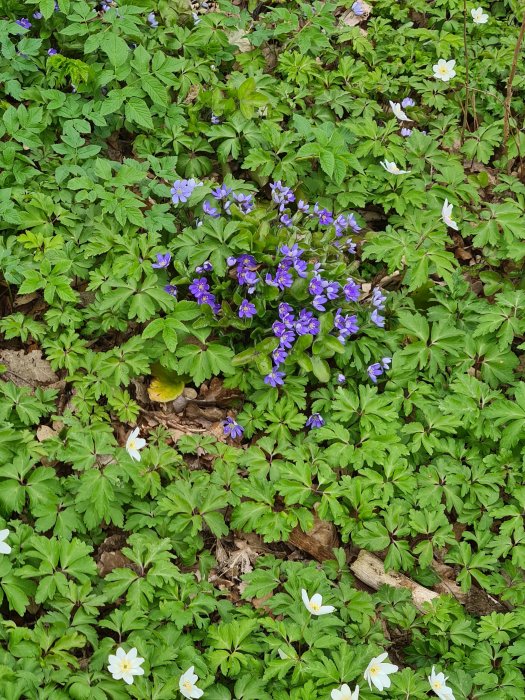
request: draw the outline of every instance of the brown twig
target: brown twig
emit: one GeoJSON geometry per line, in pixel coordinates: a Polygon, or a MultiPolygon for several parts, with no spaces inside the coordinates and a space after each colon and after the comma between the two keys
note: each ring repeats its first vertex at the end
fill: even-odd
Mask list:
{"type": "MultiPolygon", "coordinates": [[[[506,154],[510,129],[511,103],[512,97],[512,87],[516,72],[519,56],[525,33],[525,12],[523,18],[514,52],[513,59],[507,83],[505,100],[504,105],[503,147],[505,155],[506,154]]],[[[507,173],[511,170],[510,161],[507,165],[507,173]]]]}

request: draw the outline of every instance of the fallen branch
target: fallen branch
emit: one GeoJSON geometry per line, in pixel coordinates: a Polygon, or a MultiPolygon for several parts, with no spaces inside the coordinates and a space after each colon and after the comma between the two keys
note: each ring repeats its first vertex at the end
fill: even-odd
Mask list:
{"type": "Polygon", "coordinates": [[[385,572],[383,561],[378,557],[364,550],[361,550],[356,560],[350,565],[350,569],[357,578],[364,583],[375,590],[377,590],[383,585],[388,585],[395,588],[405,588],[411,591],[414,604],[419,610],[423,611],[425,604],[430,602],[441,595],[424,587],[405,576],[397,572],[385,572]]]}

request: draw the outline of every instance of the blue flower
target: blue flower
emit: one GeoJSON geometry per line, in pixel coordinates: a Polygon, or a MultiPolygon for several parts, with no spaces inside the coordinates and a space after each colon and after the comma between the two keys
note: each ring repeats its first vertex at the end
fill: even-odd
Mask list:
{"type": "Polygon", "coordinates": [[[381,289],[379,288],[374,288],[373,292],[372,303],[373,306],[382,311],[385,307],[384,303],[386,300],[386,296],[382,294],[381,289]]]}
{"type": "Polygon", "coordinates": [[[338,298],[340,286],[339,283],[335,281],[330,282],[326,283],[324,292],[327,296],[329,300],[334,300],[338,298]]]}
{"type": "Polygon", "coordinates": [[[39,11],[35,11],[32,16],[33,16],[34,19],[38,20],[42,19],[43,16],[41,12],[39,11]]]}
{"type": "Polygon", "coordinates": [[[279,317],[285,326],[289,328],[293,326],[294,319],[293,308],[292,306],[284,302],[280,302],[278,309],[278,313],[279,317]]]}
{"type": "Polygon", "coordinates": [[[385,318],[379,314],[379,313],[378,309],[374,309],[370,317],[370,320],[377,326],[381,328],[384,328],[385,324],[385,318]]]}
{"type": "Polygon", "coordinates": [[[303,213],[308,213],[309,209],[310,208],[308,203],[304,202],[303,200],[299,200],[297,204],[297,210],[303,213]]]}
{"type": "Polygon", "coordinates": [[[325,421],[319,413],[314,413],[306,420],[306,426],[312,429],[319,428],[325,425],[325,421]]]}
{"type": "Polygon", "coordinates": [[[156,253],[157,262],[152,264],[152,268],[158,269],[167,268],[171,261],[171,253],[167,252],[163,254],[161,253],[156,253]]]}
{"type": "Polygon", "coordinates": [[[246,195],[241,193],[238,194],[234,193],[233,198],[236,203],[243,214],[248,214],[254,209],[255,205],[252,200],[252,195],[250,194],[246,195]]]}
{"type": "Polygon", "coordinates": [[[219,201],[224,200],[232,193],[232,188],[231,188],[224,184],[223,184],[211,192],[212,196],[219,201]]]}
{"type": "Polygon", "coordinates": [[[402,137],[408,137],[412,134],[412,130],[408,128],[404,127],[405,128],[402,128],[400,132],[402,137]]]}
{"type": "Polygon", "coordinates": [[[189,291],[198,301],[201,296],[209,291],[209,284],[206,278],[202,277],[203,278],[195,278],[192,283],[189,287],[189,291]]]}
{"type": "Polygon", "coordinates": [[[362,0],[355,0],[357,1],[353,3],[351,10],[352,8],[352,10],[356,16],[361,16],[365,14],[366,13],[366,9],[361,1],[362,0]]]}
{"type": "Polygon", "coordinates": [[[326,309],[325,305],[327,301],[327,297],[323,295],[317,295],[313,298],[312,303],[312,305],[316,310],[321,311],[325,311],[326,309]]]}
{"type": "Polygon", "coordinates": [[[290,188],[282,185],[281,180],[270,184],[270,188],[272,192],[272,198],[274,202],[280,205],[285,205],[294,201],[295,201],[295,196],[290,188]]]}
{"type": "Polygon", "coordinates": [[[340,331],[338,339],[344,344],[347,337],[358,332],[359,328],[357,324],[357,317],[354,315],[349,315],[343,316],[341,313],[341,309],[338,309],[334,321],[334,327],[340,331]]]}
{"type": "Polygon", "coordinates": [[[347,278],[347,284],[343,288],[344,293],[346,301],[350,301],[354,302],[358,301],[361,291],[360,285],[355,282],[352,278],[347,278]]]}
{"type": "Polygon", "coordinates": [[[213,114],[211,116],[211,120],[210,120],[213,125],[217,125],[221,123],[219,117],[213,114]]]}
{"type": "Polygon", "coordinates": [[[389,369],[391,362],[391,358],[387,357],[383,357],[380,362],[374,363],[367,368],[367,371],[370,378],[374,383],[377,383],[377,378],[383,374],[385,370],[389,369]]]}
{"type": "Polygon", "coordinates": [[[58,51],[54,48],[50,48],[49,50],[48,48],[47,54],[50,56],[57,55],[58,53],[58,51]]]}
{"type": "Polygon", "coordinates": [[[238,312],[239,318],[249,318],[253,317],[257,313],[255,305],[245,298],[241,303],[238,312]]]}
{"type": "Polygon", "coordinates": [[[411,107],[415,106],[416,103],[415,102],[412,98],[408,97],[407,97],[402,100],[401,105],[404,108],[411,107]]]}
{"type": "Polygon", "coordinates": [[[318,320],[314,317],[312,312],[302,309],[299,313],[297,320],[295,324],[295,330],[299,336],[304,335],[310,333],[314,334],[318,333],[320,325],[318,320]]]}
{"type": "Polygon", "coordinates": [[[284,381],[285,373],[278,371],[275,366],[270,373],[264,377],[264,383],[271,386],[275,388],[279,385],[283,385],[284,381]]]}
{"type": "Polygon", "coordinates": [[[213,264],[209,261],[205,261],[201,266],[197,266],[194,270],[199,273],[205,272],[209,272],[213,271],[213,264]]]}
{"type": "Polygon", "coordinates": [[[185,203],[191,195],[194,190],[197,186],[201,185],[203,183],[197,183],[193,178],[188,180],[178,180],[173,183],[173,187],[171,188],[172,200],[174,204],[185,203]]]}
{"type": "Polygon", "coordinates": [[[16,20],[16,24],[25,29],[30,29],[32,26],[31,22],[26,18],[22,18],[18,20],[16,20]]]}
{"type": "Polygon", "coordinates": [[[278,346],[272,353],[272,357],[276,366],[278,366],[284,362],[288,355],[288,354],[284,347],[278,346]]]}
{"type": "Polygon", "coordinates": [[[154,12],[150,12],[147,17],[147,20],[149,24],[152,28],[154,28],[158,27],[158,22],[155,17],[155,13],[154,12]]]}
{"type": "Polygon", "coordinates": [[[286,228],[291,227],[293,222],[291,218],[288,214],[284,213],[286,214],[282,214],[279,220],[286,228]]]}
{"type": "Polygon", "coordinates": [[[175,297],[176,299],[178,292],[177,287],[174,285],[169,284],[164,286],[164,291],[171,296],[175,297]]]}
{"type": "Polygon", "coordinates": [[[235,439],[242,436],[244,432],[244,428],[239,424],[232,418],[228,417],[223,423],[223,427],[224,435],[231,438],[231,439],[235,439]]]}
{"type": "Polygon", "coordinates": [[[322,209],[317,212],[317,215],[319,220],[319,224],[325,226],[331,225],[334,222],[333,213],[326,209],[322,209]]]}
{"type": "Polygon", "coordinates": [[[203,204],[203,210],[205,214],[211,216],[211,217],[216,219],[220,217],[220,213],[218,209],[214,207],[207,201],[206,200],[203,204]]]}
{"type": "Polygon", "coordinates": [[[324,288],[323,281],[320,276],[314,276],[310,281],[308,289],[309,293],[313,295],[317,295],[322,293],[324,288]]]}
{"type": "Polygon", "coordinates": [[[337,376],[337,382],[340,384],[342,384],[346,382],[346,378],[344,374],[340,373],[337,376]]]}

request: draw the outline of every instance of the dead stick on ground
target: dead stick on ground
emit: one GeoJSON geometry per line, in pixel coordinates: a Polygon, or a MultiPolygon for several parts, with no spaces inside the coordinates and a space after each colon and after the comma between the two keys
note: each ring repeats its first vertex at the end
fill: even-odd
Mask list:
{"type": "Polygon", "coordinates": [[[423,611],[425,604],[430,602],[440,595],[436,592],[428,589],[418,584],[407,577],[397,572],[385,572],[383,560],[368,552],[361,550],[357,558],[350,566],[352,573],[360,580],[375,590],[377,590],[383,585],[388,585],[397,588],[405,588],[411,591],[414,604],[419,610],[423,611]]]}

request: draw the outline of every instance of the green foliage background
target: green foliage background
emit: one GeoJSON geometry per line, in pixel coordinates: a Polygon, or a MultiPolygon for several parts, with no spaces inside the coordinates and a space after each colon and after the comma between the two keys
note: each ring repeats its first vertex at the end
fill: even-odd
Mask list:
{"type": "MultiPolygon", "coordinates": [[[[342,682],[360,683],[369,658],[386,649],[403,670],[392,677],[391,698],[426,698],[431,665],[446,671],[457,700],[524,699],[525,629],[525,385],[523,381],[525,232],[523,53],[515,81],[509,144],[502,146],[505,87],[523,13],[520,2],[491,2],[489,24],[475,26],[459,0],[376,0],[366,25],[350,27],[340,20],[351,2],[219,2],[196,23],[183,0],[122,2],[108,11],[81,0],[7,1],[0,22],[0,302],[4,313],[0,328],[5,348],[39,349],[65,382],[65,390],[0,383],[0,526],[9,528],[12,553],[0,558],[0,696],[6,700],[173,698],[182,672],[194,664],[207,700],[325,699],[342,682]],[[387,287],[387,330],[368,327],[342,349],[327,340],[297,350],[291,361],[294,370],[280,392],[262,383],[270,350],[263,329],[240,321],[226,305],[220,320],[191,300],[173,300],[161,289],[166,282],[187,285],[196,266],[209,259],[222,277],[227,256],[250,251],[267,260],[288,235],[274,225],[267,186],[280,179],[304,199],[338,211],[354,210],[362,227],[357,258],[328,259],[336,273],[387,287]],[[246,428],[244,445],[185,435],[174,445],[163,426],[151,431],[140,464],[129,459],[121,439],[140,420],[143,408],[131,385],[158,363],[198,386],[216,375],[246,396],[237,420],[246,428]],[[435,561],[445,562],[465,595],[492,602],[487,610],[442,596],[423,613],[416,610],[408,592],[385,588],[374,594],[356,588],[343,547],[366,549],[428,588],[438,583],[435,561]],[[217,579],[216,540],[256,532],[268,547],[234,596],[217,579]],[[286,560],[286,542],[296,525],[307,533],[315,515],[334,524],[342,544],[332,561],[286,560]],[[193,225],[214,180],[258,196],[253,214],[193,225]],[[137,646],[147,672],[130,687],[112,679],[105,666],[116,645],[137,646]],[[120,534],[127,564],[102,577],[96,567],[103,541],[120,534]],[[301,602],[300,588],[321,592],[337,613],[311,620],[301,602]],[[387,103],[413,96],[413,135],[404,139],[387,103]],[[172,206],[169,187],[176,177],[204,180],[185,208],[172,206]],[[385,355],[393,355],[392,368],[376,388],[367,379],[366,366],[385,355]],[[439,58],[456,59],[457,78],[447,84],[434,80],[432,66],[439,58]],[[452,201],[461,232],[453,236],[440,219],[443,199],[452,201]],[[174,254],[174,277],[151,269],[155,254],[167,250],[174,254]],[[308,433],[302,427],[313,410],[323,415],[326,426],[308,433]],[[378,164],[386,158],[411,172],[396,179],[378,164]],[[59,430],[44,442],[36,439],[37,426],[56,424],[59,430]],[[36,295],[29,312],[16,310],[21,295],[36,295]],[[30,31],[14,24],[22,15],[31,18],[30,31]],[[145,20],[152,10],[160,24],[153,30],[145,20]],[[467,38],[470,96],[465,90],[467,38]],[[339,370],[348,376],[343,388],[334,381],[339,370]]],[[[323,240],[313,238],[313,250],[321,254],[323,240]]]]}

